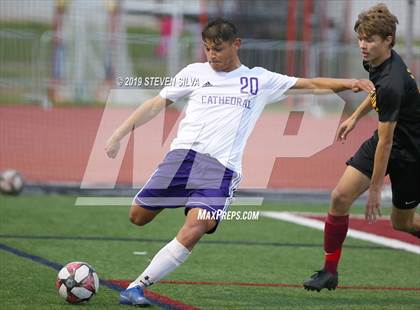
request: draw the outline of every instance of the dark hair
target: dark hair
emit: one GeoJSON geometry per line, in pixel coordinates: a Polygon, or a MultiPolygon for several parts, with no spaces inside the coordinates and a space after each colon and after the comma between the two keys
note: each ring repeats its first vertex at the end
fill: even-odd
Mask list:
{"type": "Polygon", "coordinates": [[[358,20],[356,22],[354,26],[354,31],[360,36],[366,36],[379,35],[383,39],[387,39],[385,38],[392,35],[392,41],[390,46],[393,47],[395,43],[396,24],[398,24],[398,19],[390,12],[385,4],[380,3],[370,8],[366,11],[361,12],[358,16],[358,20]]]}
{"type": "Polygon", "coordinates": [[[204,28],[202,32],[202,41],[210,41],[216,44],[223,42],[231,42],[237,38],[238,38],[237,30],[234,24],[231,22],[222,18],[217,19],[212,21],[207,24],[204,28]]]}

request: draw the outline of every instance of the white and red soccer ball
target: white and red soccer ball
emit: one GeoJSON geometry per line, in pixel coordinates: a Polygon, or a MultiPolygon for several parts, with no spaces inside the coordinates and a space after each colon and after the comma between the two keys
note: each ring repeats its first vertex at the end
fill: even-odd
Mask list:
{"type": "Polygon", "coordinates": [[[99,279],[95,270],[88,264],[84,262],[72,262],[69,263],[59,271],[56,282],[56,286],[60,296],[70,303],[77,303],[86,302],[92,298],[98,291],[99,287],[99,279]]]}
{"type": "Polygon", "coordinates": [[[18,195],[22,190],[24,186],[24,182],[23,178],[19,172],[15,170],[11,169],[8,169],[1,172],[0,173],[0,192],[4,194],[13,195],[18,195]]]}

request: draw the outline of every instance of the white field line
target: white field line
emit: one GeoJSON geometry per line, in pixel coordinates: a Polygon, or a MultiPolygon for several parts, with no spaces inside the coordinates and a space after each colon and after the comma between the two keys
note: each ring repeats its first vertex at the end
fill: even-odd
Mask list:
{"type": "MultiPolygon", "coordinates": [[[[75,202],[75,206],[131,206],[133,199],[133,197],[105,197],[101,196],[95,197],[78,197],[75,202]]],[[[263,197],[238,197],[233,200],[231,206],[261,206],[263,201],[263,197]]]]}
{"type": "MultiPolygon", "coordinates": [[[[418,246],[394,239],[380,236],[373,234],[359,231],[353,229],[349,229],[347,235],[348,236],[353,238],[371,242],[388,247],[405,251],[417,254],[420,254],[420,246],[418,246]]],[[[289,212],[267,211],[261,211],[260,215],[266,217],[285,221],[290,222],[308,227],[314,228],[320,230],[324,231],[324,222],[319,220],[306,218],[293,214],[289,212]]]]}
{"type": "MultiPolygon", "coordinates": [[[[312,216],[317,217],[321,216],[325,216],[328,214],[325,212],[290,212],[288,213],[299,215],[306,217],[310,217],[312,216]]],[[[365,219],[365,215],[363,214],[350,214],[350,218],[359,219],[365,219]]],[[[377,218],[377,221],[386,220],[386,221],[390,220],[390,216],[388,215],[382,215],[382,216],[377,218]]]]}

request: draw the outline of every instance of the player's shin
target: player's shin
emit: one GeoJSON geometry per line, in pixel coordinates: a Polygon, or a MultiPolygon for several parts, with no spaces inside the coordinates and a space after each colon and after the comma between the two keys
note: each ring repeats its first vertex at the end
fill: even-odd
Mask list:
{"type": "Polygon", "coordinates": [[[154,257],[151,262],[140,276],[134,281],[130,284],[128,288],[131,288],[135,286],[139,285],[143,288],[151,285],[158,282],[167,275],[174,270],[179,266],[187,259],[191,252],[186,248],[175,238],[162,248],[154,257]]]}
{"type": "Polygon", "coordinates": [[[337,267],[340,259],[341,253],[342,245],[346,237],[348,229],[349,215],[341,216],[336,216],[328,214],[325,224],[324,233],[324,243],[325,259],[324,270],[325,270],[334,274],[337,273],[337,267]]]}

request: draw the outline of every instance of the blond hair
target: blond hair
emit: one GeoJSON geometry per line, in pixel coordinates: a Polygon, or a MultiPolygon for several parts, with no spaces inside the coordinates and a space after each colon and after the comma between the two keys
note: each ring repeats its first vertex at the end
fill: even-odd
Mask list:
{"type": "Polygon", "coordinates": [[[354,31],[361,37],[369,37],[373,35],[379,35],[382,39],[386,39],[388,36],[392,36],[392,41],[389,47],[393,47],[395,43],[396,24],[398,24],[398,20],[396,16],[391,13],[385,4],[380,3],[359,14],[354,26],[354,31]]]}

